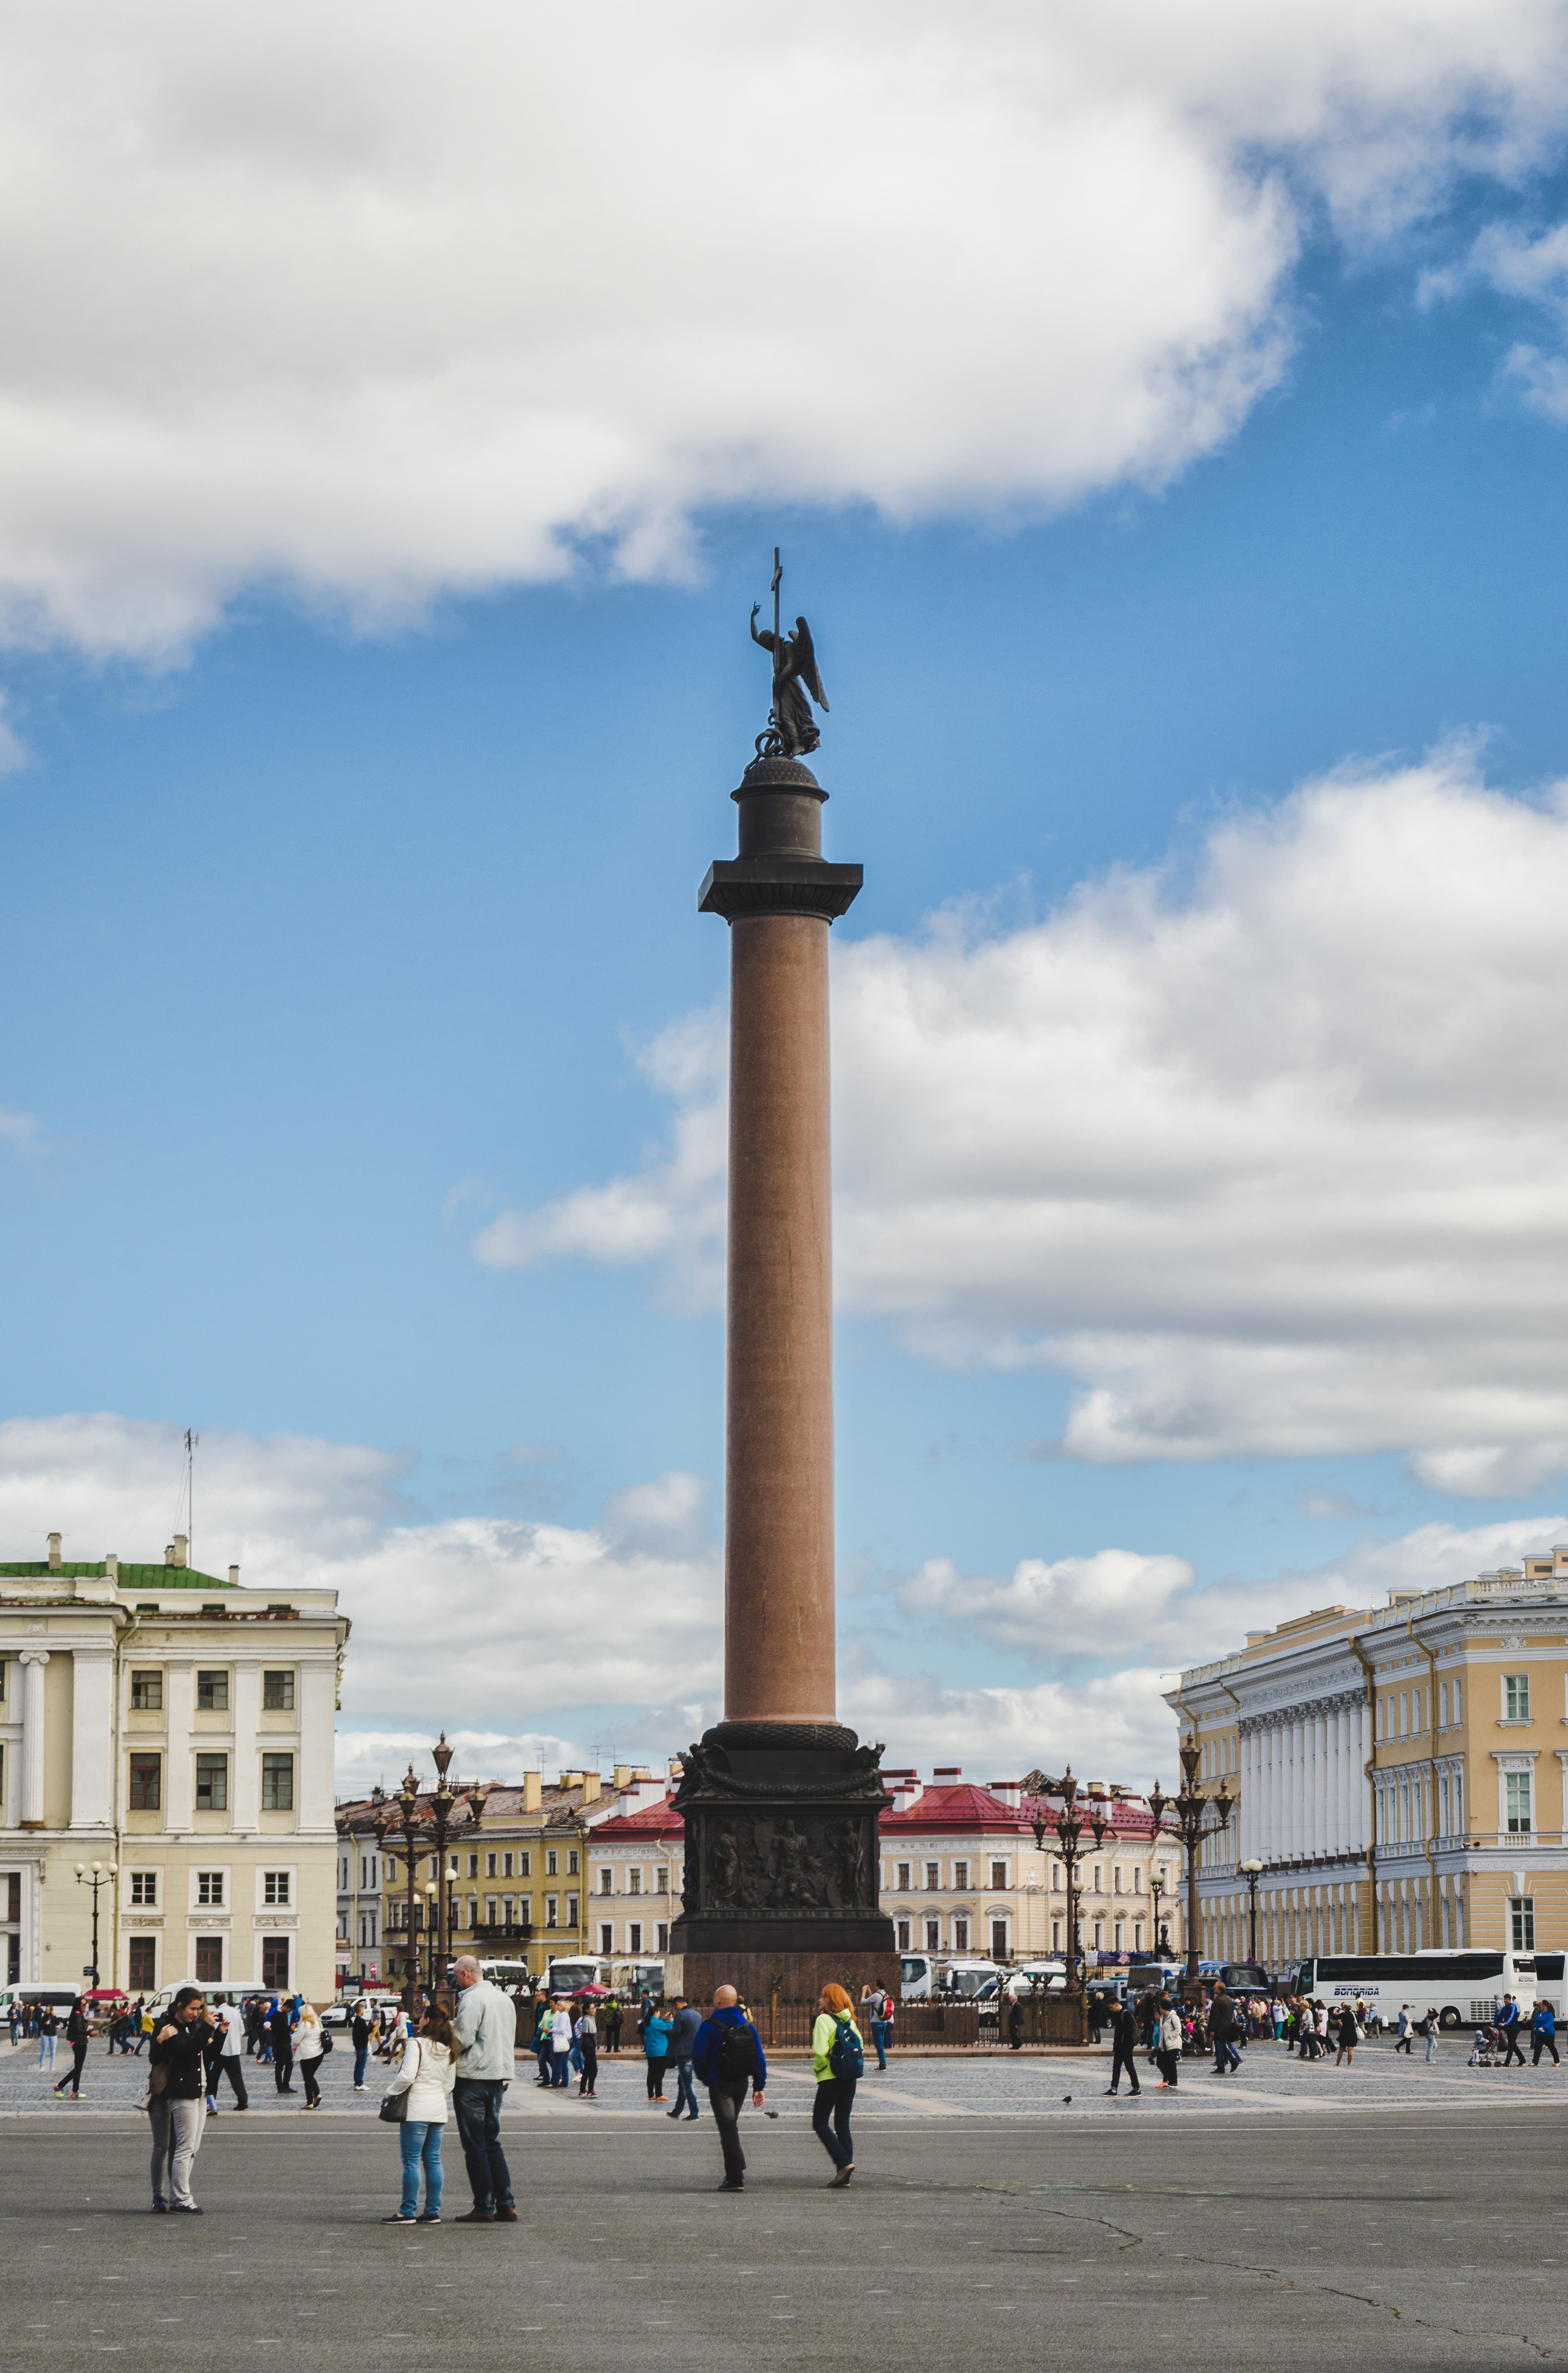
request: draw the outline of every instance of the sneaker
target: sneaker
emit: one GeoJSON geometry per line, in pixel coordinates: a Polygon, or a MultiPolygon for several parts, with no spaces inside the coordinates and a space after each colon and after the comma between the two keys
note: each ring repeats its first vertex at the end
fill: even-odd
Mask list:
{"type": "Polygon", "coordinates": [[[672,2119],[678,2119],[681,2114],[678,2108],[667,2113],[672,2119]]]}
{"type": "Polygon", "coordinates": [[[740,2192],[744,2191],[745,2187],[743,2179],[732,2180],[726,2178],[716,2189],[720,2192],[740,2192]]]}
{"type": "Polygon", "coordinates": [[[1115,2087],[1107,2087],[1106,2094],[1106,2098],[1118,2098],[1118,2088],[1115,2087]]]}
{"type": "Polygon", "coordinates": [[[434,2214],[421,2213],[415,2221],[421,2224],[431,2225],[442,2222],[439,2213],[434,2214]]]}
{"type": "Polygon", "coordinates": [[[151,2213],[168,2213],[168,2204],[161,2199],[156,2199],[151,2204],[151,2213]]]}
{"type": "Polygon", "coordinates": [[[419,2221],[415,2216],[405,2215],[401,2211],[382,2218],[381,2222],[408,2225],[412,2225],[419,2221]]]}
{"type": "Polygon", "coordinates": [[[189,2214],[200,2215],[204,2213],[200,2207],[192,2204],[170,2203],[170,2213],[189,2214]]]}

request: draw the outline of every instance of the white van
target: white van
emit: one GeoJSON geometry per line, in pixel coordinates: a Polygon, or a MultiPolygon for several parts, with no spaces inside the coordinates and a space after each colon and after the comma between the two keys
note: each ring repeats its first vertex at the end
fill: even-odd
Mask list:
{"type": "Polygon", "coordinates": [[[935,1993],[937,1963],[935,1957],[905,1951],[900,1957],[900,1999],[906,2004],[931,2000],[935,1993]]]}
{"type": "Polygon", "coordinates": [[[0,2023],[7,2021],[12,2003],[29,2005],[43,2003],[52,2005],[56,2010],[68,2012],[79,1998],[82,1989],[77,1985],[69,1983],[40,1982],[21,1983],[0,1990],[0,2023]]]}

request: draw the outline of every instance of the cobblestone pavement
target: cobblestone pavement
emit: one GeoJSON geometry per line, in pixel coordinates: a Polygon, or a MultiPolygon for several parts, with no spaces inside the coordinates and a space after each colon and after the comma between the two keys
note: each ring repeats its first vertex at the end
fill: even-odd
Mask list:
{"type": "MultiPolygon", "coordinates": [[[[516,2226],[455,2224],[469,2200],[455,2136],[446,2138],[444,2222],[418,2229],[382,2223],[395,2203],[399,2141],[367,2116],[225,2116],[204,2137],[195,2169],[201,2219],[148,2214],[146,2125],[126,2111],[15,2110],[0,2122],[0,2208],[10,2355],[32,2373],[76,2373],[103,2353],[125,2354],[155,2373],[230,2373],[280,2350],[298,2373],[335,2373],[348,2356],[390,2373],[540,2361],[552,2373],[884,2373],[895,2362],[960,2373],[995,2359],[1037,2373],[1085,2361],[1115,2373],[1489,2373],[1568,2362],[1568,2293],[1557,2235],[1562,2130],[1552,2080],[1474,2071],[1427,2080],[1400,2063],[1366,2075],[1360,2115],[1342,2101],[1293,2119],[1237,2115],[1223,2084],[1109,2115],[1010,2106],[1027,2073],[979,2063],[903,2063],[898,2082],[922,2107],[856,2110],[856,2174],[847,2192],[827,2189],[828,2164],[802,2113],[746,2121],[747,2190],[721,2197],[712,2120],[677,2128],[634,2102],[635,2068],[610,2068],[604,2113],[523,2095],[505,2138],[521,2215],[516,2226]]],[[[807,2075],[796,2070],[779,2090],[805,2106],[807,2075]]]]}
{"type": "MultiPolygon", "coordinates": [[[[1279,2045],[1254,2042],[1245,2051],[1241,2073],[1216,2080],[1208,2061],[1183,2061],[1176,2093],[1157,2093],[1157,2071],[1138,2061],[1144,2098],[1134,2105],[1127,2090],[1107,2098],[1109,2055],[892,2056],[885,2075],[870,2066],[859,2090],[857,2119],[1144,2119],[1190,2116],[1196,2107],[1225,2116],[1311,2115],[1363,2109],[1479,2108],[1504,2100],[1568,2102],[1568,2075],[1545,2059],[1539,2068],[1469,2069],[1468,2037],[1443,2040],[1430,2067],[1420,2045],[1409,2058],[1386,2041],[1360,2046],[1352,2066],[1301,2062],[1279,2045]]],[[[33,2109],[77,2120],[91,2112],[131,2110],[145,2064],[94,2046],[85,2067],[81,2103],[53,2098],[51,2087],[70,2058],[57,2059],[55,2079],[37,2065],[37,2046],[0,2044],[0,2116],[33,2109]]],[[[579,2101],[575,2076],[568,2090],[538,2087],[531,2061],[520,2059],[505,2108],[509,2119],[651,2118],[643,2060],[625,2052],[601,2060],[598,2101],[579,2101]]],[[[339,2045],[320,2066],[324,2107],[310,2122],[373,2115],[390,2073],[373,2059],[365,2094],[352,2090],[353,2053],[339,2045]]],[[[788,2120],[807,2117],[815,2088],[809,2066],[799,2058],[776,2058],[772,2064],[768,2103],[788,2120]]],[[[278,2097],[271,2067],[244,2062],[251,2116],[304,2116],[297,2070],[292,2097],[278,2097]]],[[[667,2109],[674,2100],[674,2077],[667,2079],[667,2109]]],[[[220,2115],[233,2116],[225,2086],[220,2115]]]]}

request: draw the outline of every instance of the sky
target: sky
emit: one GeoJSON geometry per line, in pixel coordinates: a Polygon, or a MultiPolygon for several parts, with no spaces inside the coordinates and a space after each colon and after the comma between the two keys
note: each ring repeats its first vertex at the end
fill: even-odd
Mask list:
{"type": "Polygon", "coordinates": [[[902,1764],[1169,1778],[1173,1674],[1307,1607],[1453,1581],[1568,1535],[1563,1000],[1568,983],[1568,6],[1541,0],[798,6],[784,26],[679,0],[663,11],[281,4],[267,16],[67,0],[1,27],[0,864],[7,893],[0,1029],[0,1556],[157,1557],[178,1526],[207,1569],[335,1585],[354,1623],[339,1745],[343,1788],[395,1777],[443,1725],[474,1771],[668,1755],[720,1713],[725,927],[695,907],[768,697],[746,622],[783,547],[787,606],[808,614],[831,704],[819,756],[827,853],[865,863],[865,890],[833,932],[841,1713],[902,1764]]]}

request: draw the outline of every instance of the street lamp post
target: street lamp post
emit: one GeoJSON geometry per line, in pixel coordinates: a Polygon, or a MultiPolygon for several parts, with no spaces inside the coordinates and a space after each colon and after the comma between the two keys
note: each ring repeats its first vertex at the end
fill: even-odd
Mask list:
{"type": "Polygon", "coordinates": [[[117,1872],[117,1864],[111,1861],[106,1865],[96,1861],[89,1865],[75,1864],[75,1874],[77,1883],[90,1885],[92,1891],[92,1964],[90,1973],[94,1991],[99,1987],[99,1899],[100,1888],[112,1881],[117,1872]]]}
{"type": "MultiPolygon", "coordinates": [[[[1066,1992],[1074,1994],[1081,1993],[1078,1894],[1075,1877],[1076,1865],[1087,1849],[1080,1842],[1084,1825],[1075,1806],[1078,1783],[1068,1767],[1060,1782],[1047,1782],[1041,1794],[1060,1794],[1064,1801],[1054,1821],[1057,1844],[1047,1848],[1047,1817],[1040,1811],[1031,1818],[1038,1850],[1043,1854],[1057,1853],[1066,1866],[1069,1932],[1069,1947],[1066,1992]]],[[[1099,1848],[1109,1826],[1097,1806],[1090,1821],[1096,1851],[1099,1848]]]]}
{"type": "Polygon", "coordinates": [[[1167,1810],[1175,1813],[1178,1831],[1187,1852],[1187,1959],[1183,1983],[1191,1993],[1199,1991],[1200,1932],[1198,1903],[1198,1858],[1203,1837],[1224,1833],[1234,1804],[1222,1779],[1214,1797],[1203,1795],[1198,1777],[1201,1752],[1195,1732],[1179,1748],[1184,1783],[1174,1800],[1165,1795],[1156,1781],[1148,1799],[1157,1840],[1167,1810]],[[1212,1827],[1209,1820],[1211,1810],[1216,1818],[1212,1827]]]}
{"type": "Polygon", "coordinates": [[[383,1841],[394,1828],[401,1829],[406,1857],[406,1942],[404,1960],[404,2006],[412,2016],[418,2008],[419,1973],[416,1870],[417,1844],[415,1827],[418,1805],[418,1784],[411,1763],[395,1802],[397,1810],[385,1817],[385,1827],[377,1823],[377,1834],[383,1841]]]}
{"type": "Polygon", "coordinates": [[[1257,1936],[1258,1911],[1257,1903],[1259,1883],[1263,1865],[1261,1859],[1250,1858],[1240,1863],[1240,1869],[1246,1875],[1249,1895],[1249,1966],[1258,1967],[1257,1936]]]}
{"type": "Polygon", "coordinates": [[[1165,1882],[1156,1876],[1151,1878],[1150,1888],[1154,1908],[1155,1946],[1156,1954],[1164,1959],[1169,1957],[1168,1934],[1160,1917],[1160,1902],[1167,1891],[1165,1882]]]}
{"type": "MultiPolygon", "coordinates": [[[[448,1831],[457,1798],[447,1778],[454,1750],[447,1745],[444,1730],[432,1755],[439,1776],[431,1808],[436,1830],[436,1876],[439,1883],[436,1903],[431,1907],[433,1918],[438,1929],[440,1970],[444,1976],[449,1952],[448,1892],[447,1863],[447,1849],[448,1831]]],[[[436,1946],[433,1942],[431,1991],[434,1996],[436,1985],[436,1946]]]]}
{"type": "Polygon", "coordinates": [[[436,1880],[431,1880],[425,1887],[429,1975],[428,1993],[431,2000],[435,1999],[436,1981],[436,1956],[438,1926],[444,1926],[444,1922],[438,1922],[438,1907],[444,1899],[436,1880]]]}

